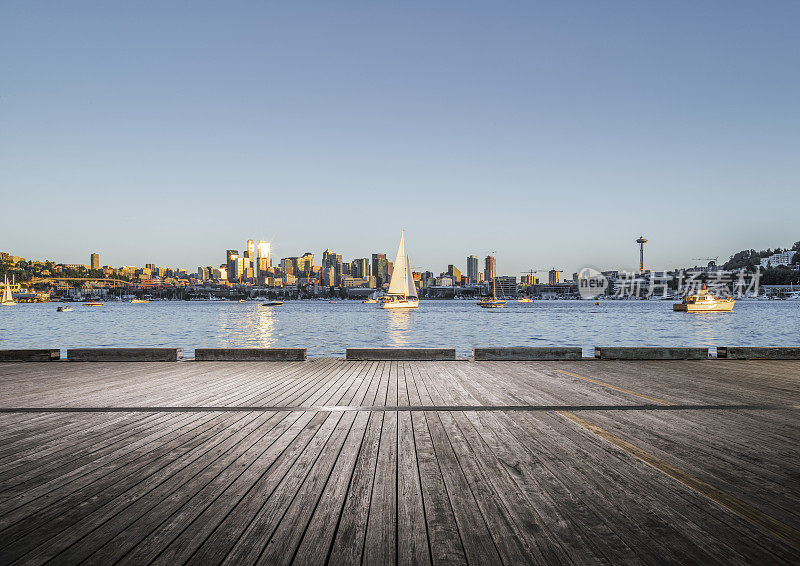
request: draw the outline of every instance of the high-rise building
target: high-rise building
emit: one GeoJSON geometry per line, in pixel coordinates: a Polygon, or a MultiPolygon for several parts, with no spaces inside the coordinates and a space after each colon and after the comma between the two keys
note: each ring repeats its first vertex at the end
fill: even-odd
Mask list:
{"type": "Polygon", "coordinates": [[[338,282],[338,281],[342,275],[342,256],[333,252],[328,248],[323,254],[322,264],[323,268],[330,267],[334,269],[334,280],[338,282]]]}
{"type": "Polygon", "coordinates": [[[479,265],[478,257],[474,255],[467,256],[467,276],[469,284],[475,285],[478,281],[478,263],[479,265]]]}
{"type": "Polygon", "coordinates": [[[251,259],[255,258],[255,245],[254,240],[250,239],[246,241],[246,250],[244,253],[244,257],[251,259]]]}
{"type": "Polygon", "coordinates": [[[297,276],[301,276],[301,274],[310,275],[314,270],[314,255],[310,252],[306,252],[303,256],[299,257],[296,262],[296,266],[298,273],[296,273],[297,276]]]}
{"type": "Polygon", "coordinates": [[[235,274],[236,272],[236,263],[239,258],[238,250],[226,250],[226,256],[227,280],[232,281],[236,280],[235,274]]]}
{"type": "Polygon", "coordinates": [[[100,269],[99,260],[99,253],[92,253],[90,257],[90,267],[93,271],[94,270],[100,269]]]}
{"type": "Polygon", "coordinates": [[[485,257],[484,264],[484,280],[488,282],[496,277],[496,258],[490,255],[485,257]]]}
{"type": "Polygon", "coordinates": [[[461,273],[458,268],[451,264],[452,265],[448,265],[448,270],[447,272],[448,276],[452,278],[454,282],[454,284],[459,285],[461,282],[461,273]]]}
{"type": "Polygon", "coordinates": [[[263,241],[259,241],[256,246],[256,258],[254,266],[255,272],[255,276],[259,278],[263,277],[267,272],[270,267],[272,267],[271,258],[271,246],[269,242],[263,241]]]}
{"type": "Polygon", "coordinates": [[[328,267],[324,267],[322,273],[322,285],[329,287],[334,287],[336,279],[335,278],[335,269],[332,265],[328,267]]]}
{"type": "Polygon", "coordinates": [[[283,273],[287,275],[296,275],[297,257],[288,257],[281,259],[280,268],[283,273]]]}
{"type": "Polygon", "coordinates": [[[370,262],[368,258],[356,258],[351,264],[351,275],[356,278],[368,278],[370,275],[370,262]]]}
{"type": "Polygon", "coordinates": [[[558,284],[559,282],[559,271],[554,269],[551,269],[548,273],[548,283],[551,285],[558,284]]]}
{"type": "Polygon", "coordinates": [[[372,274],[376,279],[378,288],[384,284],[389,282],[389,266],[385,254],[372,253],[372,274]]]}

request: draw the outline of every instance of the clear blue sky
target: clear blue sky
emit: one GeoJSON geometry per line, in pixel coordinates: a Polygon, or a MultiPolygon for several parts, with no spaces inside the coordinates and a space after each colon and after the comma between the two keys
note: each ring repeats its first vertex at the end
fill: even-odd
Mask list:
{"type": "Polygon", "coordinates": [[[693,264],[692,257],[726,256],[743,248],[791,245],[800,235],[800,2],[626,2],[3,2],[0,8],[0,249],[28,257],[87,263],[90,251],[100,251],[102,264],[219,265],[227,248],[242,249],[245,238],[272,239],[278,257],[331,248],[350,259],[383,250],[393,257],[402,227],[414,267],[440,271],[453,262],[465,270],[465,256],[497,250],[499,272],[511,274],[556,265],[570,273],[582,266],[635,268],[638,234],[649,237],[647,264],[658,269],[693,264]]]}

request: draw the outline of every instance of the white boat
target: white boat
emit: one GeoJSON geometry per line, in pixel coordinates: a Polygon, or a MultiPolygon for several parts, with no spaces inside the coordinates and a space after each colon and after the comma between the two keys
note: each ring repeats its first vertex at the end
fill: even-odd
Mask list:
{"type": "Polygon", "coordinates": [[[401,233],[401,238],[388,291],[388,293],[378,299],[378,306],[383,309],[401,309],[418,308],[419,301],[411,270],[409,257],[406,253],[404,243],[404,233],[401,233]]]}
{"type": "Polygon", "coordinates": [[[673,311],[692,312],[731,312],[736,301],[731,297],[719,298],[709,293],[705,284],[703,284],[700,290],[695,294],[685,296],[681,303],[673,304],[673,311]]]}
{"type": "Polygon", "coordinates": [[[8,282],[7,275],[5,277],[5,284],[0,302],[0,305],[5,306],[12,306],[18,304],[14,300],[12,295],[11,288],[8,282]]]}

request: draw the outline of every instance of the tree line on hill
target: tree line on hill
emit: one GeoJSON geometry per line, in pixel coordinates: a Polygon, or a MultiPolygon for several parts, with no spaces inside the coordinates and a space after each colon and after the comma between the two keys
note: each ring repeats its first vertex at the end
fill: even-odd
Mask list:
{"type": "Polygon", "coordinates": [[[757,251],[753,249],[740,251],[734,254],[730,258],[722,267],[726,270],[737,270],[744,269],[748,271],[755,271],[760,265],[762,258],[766,258],[778,253],[782,253],[786,251],[794,251],[799,252],[792,258],[792,267],[782,266],[772,267],[762,270],[760,283],[766,285],[800,284],[800,240],[790,248],[785,249],[779,248],[757,251]]]}

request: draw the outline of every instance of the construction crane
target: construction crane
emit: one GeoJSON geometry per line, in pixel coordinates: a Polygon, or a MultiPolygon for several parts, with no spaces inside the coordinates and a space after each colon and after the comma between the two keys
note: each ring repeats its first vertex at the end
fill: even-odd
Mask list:
{"type": "Polygon", "coordinates": [[[712,261],[716,264],[718,260],[718,257],[713,257],[715,258],[692,258],[694,262],[695,261],[712,261]]]}
{"type": "Polygon", "coordinates": [[[563,270],[558,270],[554,267],[550,269],[531,269],[527,271],[522,272],[522,274],[529,275],[533,277],[535,273],[543,272],[547,272],[548,274],[552,271],[556,271],[559,275],[564,272],[563,270]]]}

